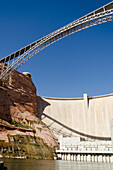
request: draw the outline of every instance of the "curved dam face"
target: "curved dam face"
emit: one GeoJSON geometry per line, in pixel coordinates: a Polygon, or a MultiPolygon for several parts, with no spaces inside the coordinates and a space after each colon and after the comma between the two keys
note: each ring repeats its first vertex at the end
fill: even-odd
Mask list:
{"type": "Polygon", "coordinates": [[[55,135],[59,138],[60,135],[67,136],[79,136],[86,139],[108,140],[110,140],[111,137],[110,132],[110,121],[113,117],[113,94],[106,95],[102,96],[92,97],[88,97],[85,93],[83,98],[62,99],[54,98],[50,98],[38,96],[37,97],[38,112],[39,116],[45,124],[47,124],[49,128],[53,131],[55,135]]]}

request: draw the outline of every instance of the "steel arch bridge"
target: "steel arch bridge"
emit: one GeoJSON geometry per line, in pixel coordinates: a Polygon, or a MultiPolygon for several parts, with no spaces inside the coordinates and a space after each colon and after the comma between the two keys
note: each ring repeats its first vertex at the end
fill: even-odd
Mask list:
{"type": "Polygon", "coordinates": [[[105,23],[109,21],[113,21],[113,1],[111,1],[111,2],[101,7],[74,21],[55,31],[45,36],[17,51],[5,57],[0,60],[0,65],[1,63],[2,69],[0,75],[0,81],[5,82],[8,78],[12,71],[16,69],[16,70],[20,67],[32,57],[38,53],[45,48],[59,40],[72,34],[87,28],[100,24],[105,23]]]}

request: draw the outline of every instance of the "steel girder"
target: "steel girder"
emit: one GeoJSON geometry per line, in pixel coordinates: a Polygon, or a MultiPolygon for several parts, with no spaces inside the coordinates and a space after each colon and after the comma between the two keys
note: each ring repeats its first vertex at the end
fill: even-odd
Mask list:
{"type": "Polygon", "coordinates": [[[1,58],[0,63],[3,63],[3,66],[0,77],[0,80],[5,81],[9,76],[11,72],[15,69],[17,69],[16,70],[26,62],[32,57],[38,53],[45,48],[54,43],[65,37],[82,30],[99,24],[105,23],[109,21],[113,21],[113,1],[108,4],[107,4],[88,14],[76,20],[61,28],[47,35],[23,48],[2,59],[1,58]],[[7,67],[5,67],[5,64],[7,64],[7,67]]]}

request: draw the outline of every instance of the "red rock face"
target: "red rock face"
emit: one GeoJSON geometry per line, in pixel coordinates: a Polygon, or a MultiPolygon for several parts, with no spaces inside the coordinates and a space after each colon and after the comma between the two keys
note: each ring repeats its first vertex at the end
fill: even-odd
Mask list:
{"type": "Polygon", "coordinates": [[[10,122],[13,119],[10,117],[15,116],[16,113],[17,115],[17,112],[21,112],[22,113],[26,111],[30,112],[30,113],[35,115],[38,116],[37,110],[36,97],[36,89],[33,83],[31,78],[27,77],[24,75],[16,71],[15,70],[11,77],[11,78],[12,83],[11,83],[10,87],[8,81],[7,82],[3,87],[1,85],[0,90],[0,118],[10,122]]]}
{"type": "MultiPolygon", "coordinates": [[[[31,128],[36,130],[36,136],[42,138],[46,144],[47,143],[49,146],[53,147],[57,145],[57,143],[56,139],[52,133],[45,124],[40,121],[38,117],[37,109],[36,94],[36,88],[34,84],[33,83],[31,78],[26,76],[22,74],[15,70],[11,76],[11,79],[7,81],[4,85],[0,86],[0,119],[5,121],[4,122],[12,123],[11,122],[12,120],[21,122],[22,124],[26,124],[30,126],[31,128]]],[[[8,137],[6,137],[9,132],[6,126],[5,125],[3,129],[3,124],[0,123],[1,126],[0,139],[7,141],[6,138],[8,137]],[[4,132],[4,137],[3,134],[3,130],[4,132]],[[4,129],[5,127],[5,131],[4,129]]],[[[20,133],[20,129],[14,129],[10,127],[10,134],[22,134],[23,135],[23,132],[21,132],[20,133]]],[[[27,134],[28,136],[28,133],[29,132],[24,130],[24,134],[27,134]]],[[[34,135],[32,131],[30,132],[29,133],[30,135],[34,135]]]]}

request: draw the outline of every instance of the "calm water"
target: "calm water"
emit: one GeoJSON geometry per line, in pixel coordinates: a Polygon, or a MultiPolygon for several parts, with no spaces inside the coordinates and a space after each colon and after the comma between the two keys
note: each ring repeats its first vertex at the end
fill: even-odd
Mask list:
{"type": "Polygon", "coordinates": [[[112,170],[113,168],[113,164],[111,163],[97,163],[83,162],[67,161],[59,160],[53,161],[55,160],[42,160],[28,159],[24,160],[20,159],[0,159],[3,160],[5,165],[7,166],[8,170],[112,170]]]}

